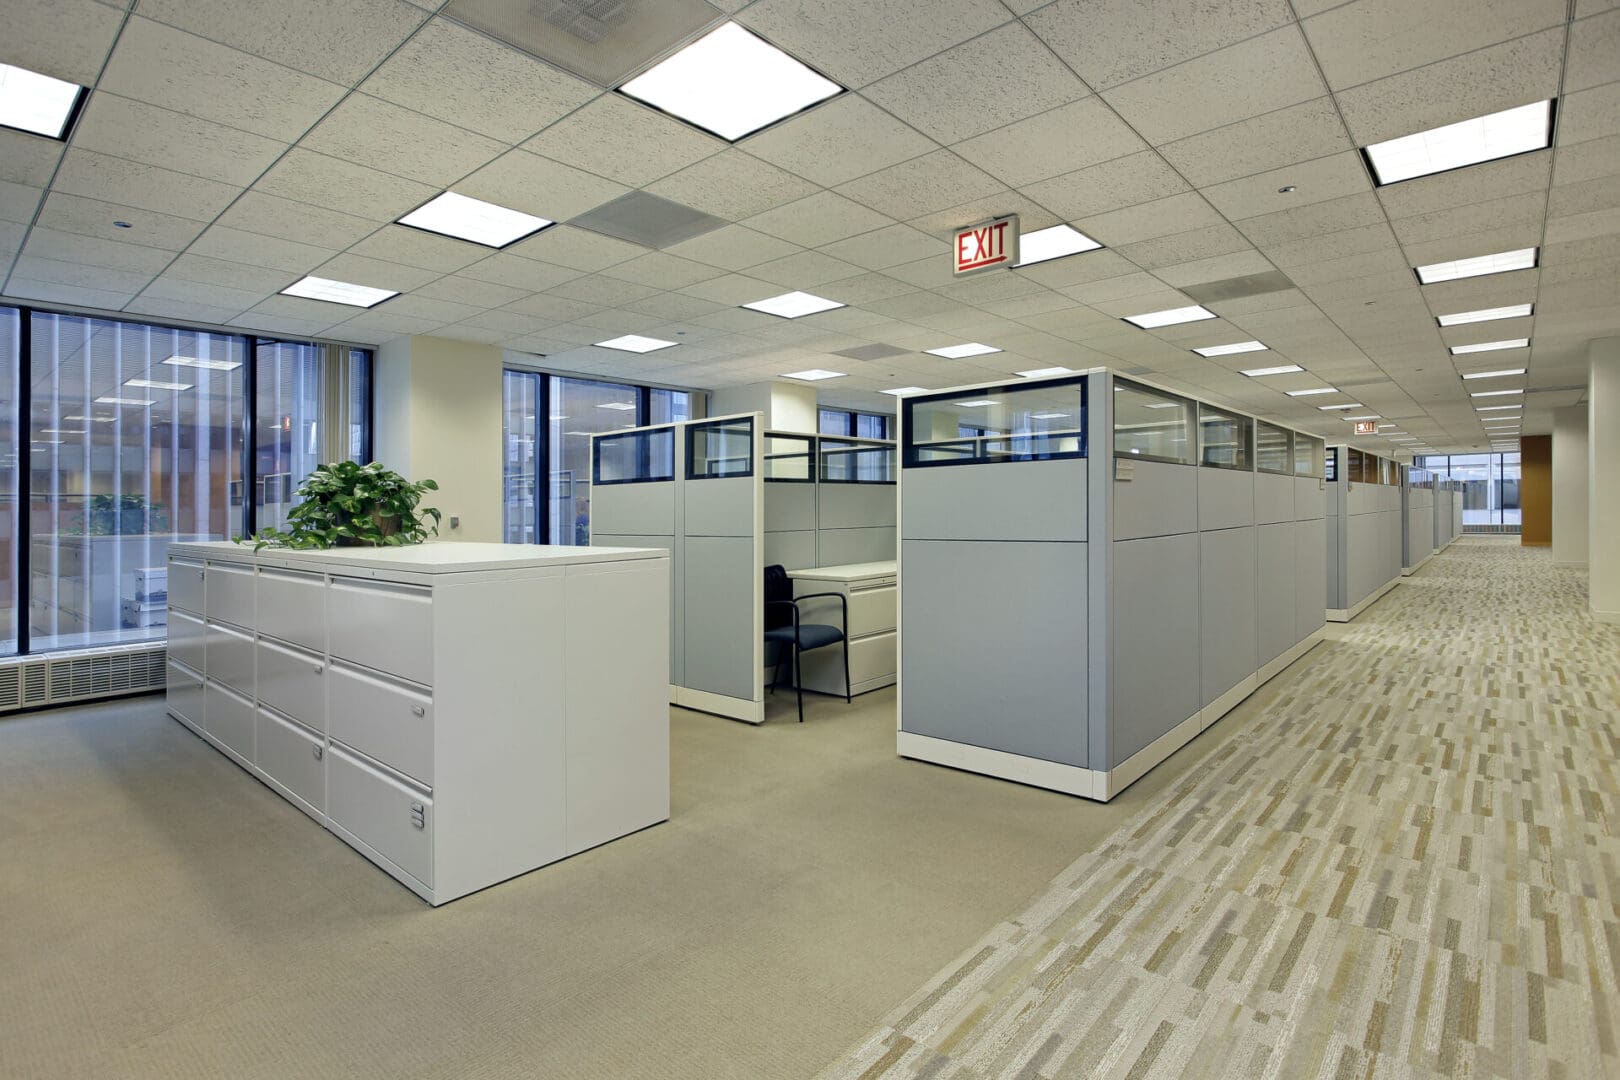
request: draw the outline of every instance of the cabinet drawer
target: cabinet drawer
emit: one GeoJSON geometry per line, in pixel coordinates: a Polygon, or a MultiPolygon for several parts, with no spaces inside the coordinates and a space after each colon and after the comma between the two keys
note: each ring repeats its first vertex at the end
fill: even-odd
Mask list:
{"type": "Polygon", "coordinates": [[[335,577],[329,588],[328,601],[330,617],[329,653],[366,667],[388,672],[424,685],[432,684],[432,600],[429,588],[335,577]]]}
{"type": "Polygon", "coordinates": [[[318,731],[326,731],[324,664],[322,656],[277,644],[261,638],[257,643],[257,671],[256,678],[257,698],[261,703],[318,731]]]}
{"type": "Polygon", "coordinates": [[[257,628],[260,633],[323,653],[326,643],[325,620],[326,587],[323,575],[262,568],[257,579],[257,628]]]}
{"type": "Polygon", "coordinates": [[[261,708],[256,716],[256,765],[268,776],[292,792],[318,811],[325,808],[325,741],[302,727],[261,708]]]}
{"type": "Polygon", "coordinates": [[[210,563],[206,566],[205,583],[205,614],[210,621],[220,621],[243,627],[252,627],[254,623],[254,574],[251,567],[232,564],[210,563]]]}
{"type": "Polygon", "coordinates": [[[254,761],[254,707],[251,701],[210,679],[205,683],[205,729],[215,738],[249,762],[254,761]]]}
{"type": "Polygon", "coordinates": [[[205,626],[201,619],[184,613],[171,607],[167,627],[167,648],[169,657],[198,672],[205,672],[205,626]]]}
{"type": "Polygon", "coordinates": [[[168,601],[171,608],[178,608],[200,616],[204,611],[204,568],[201,562],[171,557],[167,581],[168,601]]]}
{"type": "Polygon", "coordinates": [[[169,711],[178,715],[191,724],[199,728],[205,727],[203,677],[198,673],[171,661],[167,666],[167,683],[166,706],[169,711]]]}
{"type": "Polygon", "coordinates": [[[326,673],[328,697],[328,731],[333,737],[431,787],[433,781],[433,711],[431,698],[414,689],[334,662],[326,673]]]}
{"type": "MultiPolygon", "coordinates": [[[[896,629],[896,590],[892,584],[852,589],[847,592],[849,632],[851,638],[896,629]]],[[[834,598],[817,598],[801,604],[801,622],[839,626],[840,604],[834,598]]],[[[796,594],[840,591],[833,583],[809,580],[797,583],[796,594]]]]}
{"type": "Polygon", "coordinates": [[[335,744],[327,750],[327,813],[334,822],[426,886],[432,887],[432,846],[433,802],[425,790],[419,790],[335,744]]]}
{"type": "Polygon", "coordinates": [[[204,673],[212,681],[217,681],[251,697],[254,691],[254,643],[252,637],[245,633],[221,624],[209,622],[206,627],[206,645],[204,673]]]}
{"type": "MultiPolygon", "coordinates": [[[[896,648],[897,636],[893,631],[852,640],[849,650],[849,676],[852,692],[858,693],[894,682],[896,670],[896,648]]],[[[800,671],[805,689],[842,696],[845,691],[842,648],[837,644],[802,654],[800,671]]]]}

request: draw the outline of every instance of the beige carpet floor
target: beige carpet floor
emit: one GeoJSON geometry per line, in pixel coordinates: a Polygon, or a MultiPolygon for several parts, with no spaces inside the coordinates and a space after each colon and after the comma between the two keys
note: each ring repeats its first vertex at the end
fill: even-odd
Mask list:
{"type": "Polygon", "coordinates": [[[871,1036],[823,1073],[830,1080],[889,1078],[1415,1077],[1620,1078],[1620,630],[1586,614],[1585,573],[1554,568],[1548,550],[1520,548],[1515,540],[1464,539],[1306,658],[1258,713],[1214,727],[1220,743],[1198,766],[1067,868],[1021,913],[999,924],[903,1001],[871,1036]]]}

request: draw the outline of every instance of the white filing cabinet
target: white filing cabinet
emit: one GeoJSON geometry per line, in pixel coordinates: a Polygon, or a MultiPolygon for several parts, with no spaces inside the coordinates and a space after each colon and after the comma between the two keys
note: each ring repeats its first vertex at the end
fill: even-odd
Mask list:
{"type": "MultiPolygon", "coordinates": [[[[843,594],[848,604],[849,662],[850,693],[859,694],[896,683],[896,645],[896,562],[888,561],[791,570],[795,596],[831,592],[843,594]]],[[[835,645],[802,654],[800,669],[804,689],[841,696],[845,693],[842,651],[835,645]]],[[[831,598],[818,598],[801,605],[801,622],[839,626],[839,602],[831,598]]]]}
{"type": "Polygon", "coordinates": [[[436,542],[411,548],[294,552],[221,543],[190,543],[171,546],[169,713],[435,906],[668,818],[669,810],[667,675],[670,576],[667,551],[436,542]]]}

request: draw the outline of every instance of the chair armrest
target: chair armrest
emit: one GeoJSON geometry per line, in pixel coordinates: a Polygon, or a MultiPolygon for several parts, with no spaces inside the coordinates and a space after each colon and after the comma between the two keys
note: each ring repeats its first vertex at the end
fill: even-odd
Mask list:
{"type": "Polygon", "coordinates": [[[843,592],[830,591],[796,596],[794,603],[796,604],[805,600],[816,598],[835,598],[839,601],[841,609],[841,627],[847,639],[848,631],[847,597],[843,592]]]}

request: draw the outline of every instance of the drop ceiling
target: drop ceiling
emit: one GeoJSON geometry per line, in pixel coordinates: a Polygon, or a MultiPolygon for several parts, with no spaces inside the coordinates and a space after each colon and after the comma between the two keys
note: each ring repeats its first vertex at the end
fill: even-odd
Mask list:
{"type": "MultiPolygon", "coordinates": [[[[1441,452],[1489,444],[1461,372],[1525,366],[1525,433],[1550,430],[1549,409],[1582,400],[1587,341],[1620,332],[1620,10],[1595,2],[1178,0],[1146,5],[1127,0],[843,0],[682,3],[684,41],[731,18],[850,91],[731,145],[420,4],[396,0],[139,0],[11,0],[0,60],[92,88],[68,143],[0,130],[0,295],[17,301],[367,344],[420,333],[542,355],[554,369],[714,390],[817,367],[849,373],[816,385],[827,403],[892,409],[884,388],[978,383],[1034,368],[1112,365],[1333,437],[1350,425],[1316,406],[1355,400],[1441,452]],[[1558,100],[1553,148],[1376,189],[1360,147],[1551,97],[1558,100]],[[953,227],[1016,212],[1026,232],[1066,222],[1106,246],[1036,266],[952,280],[948,238],[953,227]],[[560,223],[500,251],[401,227],[394,219],[448,189],[560,223]],[[1533,246],[1541,251],[1533,269],[1421,287],[1411,267],[1533,246]],[[369,311],[278,294],[306,274],[401,292],[369,311]],[[798,289],[848,305],[793,321],[742,309],[739,305],[798,289]],[[1120,317],[1203,302],[1220,318],[1142,331],[1120,317]],[[1533,302],[1527,317],[1439,328],[1438,314],[1533,302]],[[640,356],[592,345],[627,334],[680,343],[640,356]],[[1529,337],[1529,349],[1451,356],[1451,346],[1529,337]],[[1002,351],[954,361],[924,351],[979,341],[1002,351]],[[1203,358],[1190,350],[1251,340],[1270,350],[1203,358]],[[1251,380],[1238,371],[1291,363],[1305,372],[1251,380]],[[704,231],[649,213],[669,202],[704,231]],[[1285,392],[1324,384],[1345,394],[1292,398],[1285,392]]],[[[654,62],[681,44],[653,35],[604,46],[654,62]]]]}

